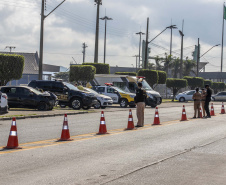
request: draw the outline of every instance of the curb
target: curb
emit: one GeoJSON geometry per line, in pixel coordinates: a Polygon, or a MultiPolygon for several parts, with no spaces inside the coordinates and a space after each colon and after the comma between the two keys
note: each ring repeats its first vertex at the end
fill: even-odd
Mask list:
{"type": "Polygon", "coordinates": [[[85,112],[70,112],[60,113],[56,114],[58,113],[48,114],[37,115],[25,116],[19,116],[6,117],[0,118],[0,121],[3,121],[10,120],[14,117],[17,119],[23,119],[34,118],[38,118],[53,117],[60,116],[64,116],[65,114],[70,115],[85,114],[90,112],[86,111],[83,111],[85,112]]]}

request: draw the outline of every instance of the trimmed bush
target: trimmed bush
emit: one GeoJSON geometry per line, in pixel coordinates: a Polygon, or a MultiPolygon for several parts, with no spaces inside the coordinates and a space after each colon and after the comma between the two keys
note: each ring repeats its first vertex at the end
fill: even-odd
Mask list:
{"type": "Polygon", "coordinates": [[[195,77],[185,76],[184,79],[186,79],[188,83],[188,87],[189,86],[191,90],[193,90],[197,87],[202,87],[200,88],[204,87],[204,79],[200,77],[195,77]]]}
{"type": "Polygon", "coordinates": [[[110,74],[110,69],[109,64],[95,63],[84,63],[81,65],[91,65],[95,67],[96,69],[96,74],[110,74]]]}
{"type": "Polygon", "coordinates": [[[210,80],[204,80],[204,87],[207,83],[211,88],[213,83],[211,80],[210,80]]]}
{"type": "Polygon", "coordinates": [[[167,75],[165,71],[157,71],[158,73],[158,84],[166,84],[166,81],[167,75]]]}
{"type": "Polygon", "coordinates": [[[117,72],[114,74],[119,75],[126,75],[133,76],[137,76],[137,73],[135,72],[117,72]]]}
{"type": "Polygon", "coordinates": [[[166,86],[172,90],[173,92],[173,97],[172,101],[174,101],[175,96],[180,89],[183,88],[187,87],[188,83],[187,84],[187,80],[183,79],[172,78],[168,78],[166,81],[166,86]]]}
{"type": "Polygon", "coordinates": [[[95,76],[96,71],[95,67],[90,65],[91,66],[87,65],[85,66],[83,65],[78,65],[74,66],[70,66],[70,70],[69,77],[70,82],[76,81],[77,83],[78,81],[87,82],[92,81],[94,78],[94,74],[95,76]]]}
{"type": "Polygon", "coordinates": [[[138,76],[143,76],[147,79],[145,79],[152,88],[153,88],[153,85],[158,83],[158,75],[157,71],[154,70],[142,69],[140,71],[139,69],[138,76]]]}
{"type": "Polygon", "coordinates": [[[9,81],[14,80],[19,80],[22,76],[22,75],[24,68],[24,56],[17,55],[13,54],[0,54],[0,86],[2,86],[6,85],[9,81]]]}
{"type": "Polygon", "coordinates": [[[220,91],[224,91],[226,86],[225,83],[221,82],[213,82],[212,88],[214,92],[214,93],[218,93],[220,91]]]}

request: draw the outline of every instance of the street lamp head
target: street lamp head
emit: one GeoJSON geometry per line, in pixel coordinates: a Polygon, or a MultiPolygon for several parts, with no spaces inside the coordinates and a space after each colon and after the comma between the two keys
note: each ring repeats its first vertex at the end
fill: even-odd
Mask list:
{"type": "Polygon", "coordinates": [[[216,46],[215,44],[215,47],[220,45],[221,44],[217,44],[216,46]]]}
{"type": "Polygon", "coordinates": [[[184,36],[183,32],[179,30],[180,35],[183,37],[184,36]]]}

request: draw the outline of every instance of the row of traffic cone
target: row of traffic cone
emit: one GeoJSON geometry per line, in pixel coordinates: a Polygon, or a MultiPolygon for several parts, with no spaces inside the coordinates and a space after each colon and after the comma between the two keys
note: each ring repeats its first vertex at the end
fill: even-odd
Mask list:
{"type": "MultiPolygon", "coordinates": [[[[4,149],[21,149],[21,146],[20,148],[18,142],[17,129],[16,122],[16,118],[13,118],[8,140],[7,145],[4,149]]],[[[67,114],[65,114],[64,117],[63,126],[62,130],[61,137],[58,141],[71,141],[74,140],[70,138],[70,134],[69,130],[67,114]]],[[[101,114],[99,132],[96,134],[100,135],[104,134],[108,134],[105,121],[104,113],[102,110],[101,114]]],[[[128,124],[126,129],[124,130],[131,130],[135,129],[134,124],[131,108],[129,111],[128,124]]],[[[160,125],[160,120],[158,111],[158,107],[156,107],[154,120],[153,125],[160,125]]],[[[186,114],[185,106],[183,105],[181,121],[186,121],[188,120],[186,114]]],[[[212,102],[211,106],[211,110],[210,114],[211,116],[215,116],[214,108],[212,102]]],[[[222,102],[221,114],[225,114],[225,110],[224,105],[222,102]]],[[[202,110],[200,106],[200,118],[203,118],[202,114],[202,110]]]]}

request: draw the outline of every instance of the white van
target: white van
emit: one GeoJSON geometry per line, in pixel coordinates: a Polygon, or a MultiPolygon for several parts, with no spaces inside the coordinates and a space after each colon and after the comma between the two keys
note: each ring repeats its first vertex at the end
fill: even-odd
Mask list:
{"type": "Polygon", "coordinates": [[[146,105],[153,107],[155,107],[160,104],[161,104],[162,100],[161,95],[157,92],[152,89],[146,81],[144,77],[140,77],[124,75],[106,74],[96,74],[94,80],[91,81],[89,85],[92,86],[104,86],[106,82],[107,83],[111,83],[115,86],[118,87],[127,92],[134,93],[137,88],[137,83],[142,81],[143,87],[146,90],[148,97],[146,101],[146,105]]]}

